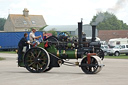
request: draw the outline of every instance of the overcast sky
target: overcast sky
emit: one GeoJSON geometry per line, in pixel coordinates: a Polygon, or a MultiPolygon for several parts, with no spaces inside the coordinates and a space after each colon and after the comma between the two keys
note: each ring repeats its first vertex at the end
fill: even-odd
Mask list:
{"type": "Polygon", "coordinates": [[[127,23],[128,25],[128,0],[0,0],[0,17],[5,18],[7,18],[8,14],[21,14],[23,13],[23,9],[26,8],[29,10],[29,14],[39,15],[43,15],[45,20],[48,25],[76,25],[78,21],[79,22],[82,17],[83,19],[84,24],[89,24],[92,19],[93,16],[96,15],[97,12],[102,11],[102,12],[109,11],[113,13],[117,16],[117,18],[124,21],[124,23],[127,23]]]}

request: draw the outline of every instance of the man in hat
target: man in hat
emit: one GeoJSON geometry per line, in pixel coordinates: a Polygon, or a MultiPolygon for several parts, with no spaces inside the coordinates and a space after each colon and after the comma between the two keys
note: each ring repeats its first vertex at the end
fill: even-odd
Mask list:
{"type": "Polygon", "coordinates": [[[36,39],[37,39],[41,38],[41,34],[40,36],[35,36],[36,29],[34,28],[32,28],[32,30],[30,34],[29,33],[30,43],[32,43],[36,41],[36,39]]]}

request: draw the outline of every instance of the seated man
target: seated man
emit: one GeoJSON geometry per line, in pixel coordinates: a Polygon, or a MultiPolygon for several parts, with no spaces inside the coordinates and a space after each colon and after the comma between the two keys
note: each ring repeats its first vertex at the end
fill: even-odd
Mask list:
{"type": "MultiPolygon", "coordinates": [[[[29,35],[30,43],[36,42],[36,38],[37,39],[41,38],[41,34],[40,36],[35,36],[36,29],[34,28],[32,28],[32,30],[30,34],[29,35]]],[[[31,47],[33,47],[32,44],[31,47]]]]}

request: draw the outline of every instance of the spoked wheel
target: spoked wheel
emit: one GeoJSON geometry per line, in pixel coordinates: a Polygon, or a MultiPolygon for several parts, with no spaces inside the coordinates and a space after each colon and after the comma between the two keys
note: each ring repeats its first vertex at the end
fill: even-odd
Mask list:
{"type": "Polygon", "coordinates": [[[32,48],[27,51],[24,57],[24,63],[27,70],[33,73],[38,73],[43,72],[48,68],[50,61],[50,57],[48,53],[45,49],[37,47],[33,48],[32,48]]]}
{"type": "Polygon", "coordinates": [[[102,61],[104,58],[104,53],[102,49],[98,49],[97,51],[96,49],[97,57],[98,55],[101,59],[102,61]]]}
{"type": "Polygon", "coordinates": [[[100,72],[103,66],[102,65],[101,67],[102,63],[101,59],[97,56],[92,56],[91,59],[91,63],[89,65],[88,62],[87,57],[83,58],[83,60],[81,62],[81,68],[84,73],[89,74],[95,74],[99,72],[99,70],[100,72]]]}

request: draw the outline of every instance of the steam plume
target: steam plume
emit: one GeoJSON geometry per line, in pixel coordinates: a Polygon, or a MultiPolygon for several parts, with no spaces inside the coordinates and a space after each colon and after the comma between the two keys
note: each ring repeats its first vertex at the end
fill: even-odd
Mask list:
{"type": "Polygon", "coordinates": [[[126,5],[128,1],[128,0],[118,0],[116,4],[111,8],[107,8],[109,9],[107,11],[109,12],[116,13],[121,9],[123,9],[126,5]]]}
{"type": "MultiPolygon", "coordinates": [[[[115,5],[111,8],[108,8],[107,11],[112,13],[116,13],[121,9],[123,9],[126,5],[128,1],[128,0],[118,0],[115,5]]],[[[104,19],[112,17],[110,16],[106,16],[102,13],[99,13],[99,14],[96,19],[95,22],[91,23],[94,25],[96,25],[103,21],[104,19]]]]}

